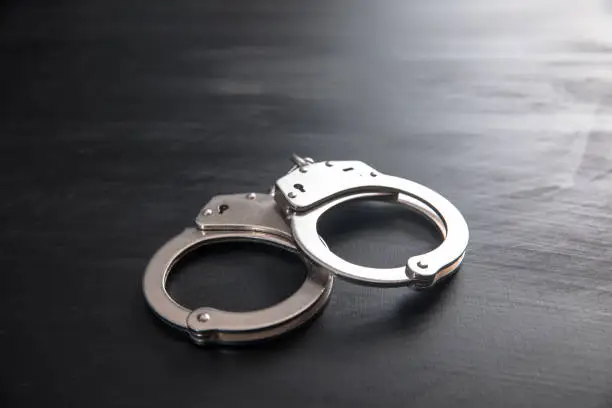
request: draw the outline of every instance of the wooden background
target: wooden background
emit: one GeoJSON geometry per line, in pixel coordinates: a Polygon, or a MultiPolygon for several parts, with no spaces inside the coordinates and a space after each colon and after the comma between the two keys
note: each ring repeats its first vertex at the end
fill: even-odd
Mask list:
{"type": "MultiPolygon", "coordinates": [[[[295,407],[612,407],[612,115],[612,2],[593,0],[401,0],[113,1],[106,0],[8,1],[0,5],[0,220],[0,260],[3,272],[0,290],[0,405],[7,407],[201,407],[288,406],[295,407]],[[360,159],[385,172],[415,180],[445,194],[462,211],[471,227],[471,242],[462,272],[446,285],[430,293],[362,287],[339,281],[326,312],[304,331],[260,347],[234,350],[201,350],[160,324],[147,309],[141,291],[141,277],[148,259],[161,244],[188,225],[211,195],[264,190],[287,169],[292,151],[321,160],[360,159]]],[[[182,263],[169,288],[182,303],[244,310],[271,305],[296,289],[304,272],[294,258],[244,245],[204,251],[182,263]]],[[[335,251],[352,261],[389,267],[438,244],[428,226],[402,209],[351,205],[326,217],[320,231],[335,251]]]]}

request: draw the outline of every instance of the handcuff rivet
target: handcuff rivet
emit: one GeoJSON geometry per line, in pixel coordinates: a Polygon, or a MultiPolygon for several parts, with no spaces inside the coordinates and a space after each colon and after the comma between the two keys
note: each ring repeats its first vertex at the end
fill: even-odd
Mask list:
{"type": "Polygon", "coordinates": [[[204,323],[210,320],[210,315],[207,313],[199,313],[197,316],[197,320],[202,323],[204,323]]]}
{"type": "Polygon", "coordinates": [[[250,193],[247,195],[247,199],[252,200],[254,200],[256,198],[256,194],[254,193],[250,193]]]}
{"type": "Polygon", "coordinates": [[[423,269],[425,269],[429,266],[427,264],[422,262],[423,261],[419,261],[417,264],[417,266],[418,266],[423,269]]]}
{"type": "Polygon", "coordinates": [[[332,167],[333,165],[333,163],[329,161],[325,162],[325,165],[328,167],[332,167]]]}
{"type": "Polygon", "coordinates": [[[213,213],[212,209],[206,209],[203,213],[203,215],[208,216],[212,215],[213,213]]]}
{"type": "Polygon", "coordinates": [[[373,177],[376,177],[378,175],[374,172],[372,172],[369,174],[373,177]]]}
{"type": "Polygon", "coordinates": [[[306,173],[308,170],[304,167],[300,167],[299,171],[302,173],[306,173]]]}
{"type": "Polygon", "coordinates": [[[288,195],[289,198],[295,198],[296,196],[297,195],[293,192],[289,192],[288,195]]]}

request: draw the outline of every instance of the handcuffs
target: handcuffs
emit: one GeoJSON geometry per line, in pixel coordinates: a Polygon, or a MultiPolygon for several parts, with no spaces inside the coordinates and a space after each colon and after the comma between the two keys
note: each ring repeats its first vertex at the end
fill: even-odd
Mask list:
{"type": "Polygon", "coordinates": [[[463,261],[469,238],[468,224],[456,207],[441,195],[426,187],[411,181],[381,173],[361,161],[335,161],[319,162],[293,155],[294,166],[287,174],[277,180],[270,193],[255,193],[214,196],[198,214],[195,221],[196,226],[185,230],[162,246],[153,256],[144,273],[143,288],[146,301],[154,312],[166,323],[187,333],[193,342],[199,345],[216,344],[241,344],[267,339],[290,331],[313,319],[322,311],[330,297],[335,276],[364,285],[387,287],[410,286],[420,289],[428,288],[457,271],[463,261]],[[240,313],[224,311],[208,307],[189,310],[172,299],[166,288],[166,281],[173,267],[185,254],[202,246],[218,242],[247,240],[271,245],[298,254],[308,270],[305,281],[295,293],[279,303],[264,309],[240,313]],[[317,232],[317,224],[321,216],[331,209],[349,201],[374,198],[399,203],[424,216],[436,226],[444,241],[432,251],[409,258],[405,266],[393,268],[372,268],[353,264],[332,253],[317,232]]]}

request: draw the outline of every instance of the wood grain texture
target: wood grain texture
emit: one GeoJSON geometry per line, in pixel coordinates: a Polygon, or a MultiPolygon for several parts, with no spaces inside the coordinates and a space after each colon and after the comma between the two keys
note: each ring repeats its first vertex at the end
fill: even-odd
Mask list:
{"type": "MultiPolygon", "coordinates": [[[[612,2],[603,0],[327,1],[157,1],[14,1],[0,7],[0,184],[2,188],[0,254],[4,274],[0,292],[0,406],[151,407],[175,406],[416,407],[612,407],[612,132],[612,2]],[[366,288],[339,281],[326,312],[309,327],[288,338],[251,349],[216,351],[198,349],[160,325],[147,309],[140,288],[143,269],[157,247],[190,223],[198,210],[213,194],[262,191],[289,167],[288,157],[293,151],[320,159],[360,159],[385,172],[415,180],[445,194],[464,214],[471,228],[470,250],[459,276],[431,293],[366,288]]],[[[184,268],[175,281],[177,296],[194,303],[208,300],[243,309],[283,297],[299,284],[299,267],[290,259],[278,259],[239,249],[233,255],[209,253],[184,268]],[[287,269],[295,279],[278,274],[287,269]]],[[[398,210],[380,211],[357,206],[332,216],[322,229],[334,250],[356,261],[391,265],[436,244],[436,237],[420,222],[398,210]]]]}

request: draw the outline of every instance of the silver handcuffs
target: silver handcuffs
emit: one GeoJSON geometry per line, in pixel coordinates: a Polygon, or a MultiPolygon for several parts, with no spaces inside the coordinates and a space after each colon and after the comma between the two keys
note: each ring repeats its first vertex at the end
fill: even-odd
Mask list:
{"type": "Polygon", "coordinates": [[[364,285],[388,287],[407,286],[423,289],[433,286],[441,279],[456,272],[462,263],[469,240],[469,230],[464,217],[447,199],[430,189],[414,182],[381,173],[361,161],[336,161],[318,162],[293,155],[294,166],[287,174],[277,180],[270,193],[223,195],[213,197],[198,214],[193,228],[189,228],[170,240],[157,251],[146,268],[143,280],[144,295],[150,307],[163,321],[187,333],[196,344],[241,344],[270,338],[293,330],[317,316],[329,300],[335,276],[364,285]],[[308,271],[305,281],[295,293],[283,301],[268,308],[244,313],[229,312],[207,307],[189,310],[173,300],[166,289],[166,281],[173,267],[186,253],[205,245],[218,242],[247,240],[269,244],[299,255],[308,271]],[[409,258],[405,266],[394,268],[372,268],[353,264],[332,253],[317,232],[319,218],[332,208],[347,202],[372,198],[380,198],[402,204],[429,219],[438,229],[444,240],[438,247],[427,253],[409,258]]]}

